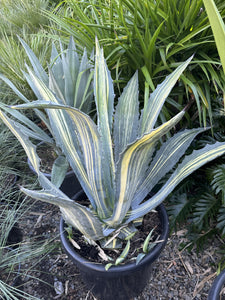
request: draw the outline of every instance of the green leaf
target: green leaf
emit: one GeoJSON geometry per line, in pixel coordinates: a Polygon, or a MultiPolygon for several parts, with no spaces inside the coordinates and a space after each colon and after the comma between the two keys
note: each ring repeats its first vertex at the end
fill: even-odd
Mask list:
{"type": "Polygon", "coordinates": [[[65,156],[61,155],[59,156],[58,156],[54,162],[52,169],[51,176],[51,181],[55,186],[59,188],[61,185],[64,179],[66,174],[69,167],[68,161],[67,160],[65,156]]]}
{"type": "Polygon", "coordinates": [[[205,7],[212,29],[216,44],[219,54],[222,63],[224,74],[225,72],[225,51],[224,53],[225,45],[225,25],[221,16],[213,0],[203,0],[205,7]]]}
{"type": "Polygon", "coordinates": [[[116,260],[115,265],[119,265],[120,264],[124,261],[128,254],[130,249],[130,240],[128,240],[126,246],[121,254],[116,260]]]}
{"type": "Polygon", "coordinates": [[[158,85],[154,91],[150,96],[149,100],[147,104],[144,108],[142,112],[142,119],[140,131],[140,134],[143,134],[152,130],[155,125],[156,122],[162,107],[171,90],[187,66],[190,62],[192,58],[191,56],[187,61],[183,63],[177,68],[173,72],[173,73],[166,77],[166,79],[159,85],[158,85]]]}

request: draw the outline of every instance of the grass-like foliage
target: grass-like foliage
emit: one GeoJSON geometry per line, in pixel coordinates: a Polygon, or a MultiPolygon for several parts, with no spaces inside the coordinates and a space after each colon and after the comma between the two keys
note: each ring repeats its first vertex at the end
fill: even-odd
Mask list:
{"type": "MultiPolygon", "coordinates": [[[[92,52],[94,39],[96,35],[104,49],[109,68],[116,71],[115,78],[127,82],[137,68],[142,70],[140,77],[141,81],[147,80],[151,90],[154,90],[163,77],[169,73],[183,61],[195,53],[195,57],[182,76],[178,86],[179,95],[176,101],[172,106],[176,107],[177,103],[182,104],[192,95],[196,101],[200,121],[206,122],[206,111],[211,117],[210,85],[216,92],[218,87],[223,88],[225,80],[218,57],[216,47],[207,16],[202,0],[162,0],[158,1],[114,0],[110,1],[94,0],[89,1],[65,0],[57,8],[54,13],[48,11],[44,12],[56,23],[55,27],[59,26],[61,36],[73,36],[76,42],[81,48],[86,47],[88,51],[92,52]]],[[[216,2],[223,18],[225,14],[225,1],[217,0],[216,2]]],[[[167,117],[171,116],[171,109],[167,109],[167,117]]]]}

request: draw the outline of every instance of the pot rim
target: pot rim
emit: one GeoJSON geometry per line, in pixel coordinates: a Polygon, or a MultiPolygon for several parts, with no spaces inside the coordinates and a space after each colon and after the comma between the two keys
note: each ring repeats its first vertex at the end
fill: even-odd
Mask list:
{"type": "Polygon", "coordinates": [[[219,300],[220,298],[220,293],[222,289],[225,284],[225,268],[215,279],[209,291],[208,298],[206,299],[211,300],[219,300]]]}
{"type": "Polygon", "coordinates": [[[65,222],[61,216],[60,223],[60,236],[62,244],[65,250],[70,257],[74,261],[78,263],[76,264],[84,265],[90,269],[95,270],[100,272],[109,272],[107,273],[125,272],[135,270],[142,267],[141,266],[147,263],[151,263],[155,261],[158,257],[165,246],[166,245],[169,233],[169,225],[168,216],[165,208],[163,204],[161,204],[155,209],[158,211],[161,223],[162,232],[160,236],[161,243],[157,243],[151,251],[137,264],[137,266],[135,262],[130,262],[124,265],[114,266],[110,267],[107,271],[105,269],[105,264],[102,264],[90,261],[78,254],[68,239],[65,230],[64,231],[65,222]]]}

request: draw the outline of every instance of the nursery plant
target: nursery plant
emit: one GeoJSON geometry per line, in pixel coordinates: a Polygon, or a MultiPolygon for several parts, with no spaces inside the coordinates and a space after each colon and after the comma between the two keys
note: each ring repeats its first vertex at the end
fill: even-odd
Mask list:
{"type": "MultiPolygon", "coordinates": [[[[94,84],[95,101],[98,115],[97,125],[91,120],[89,116],[79,110],[64,104],[62,100],[50,91],[46,84],[41,80],[29,69],[29,75],[38,100],[33,102],[6,108],[6,112],[14,109],[37,108],[45,109],[48,115],[55,138],[78,178],[91,204],[91,209],[81,206],[68,198],[51,182],[45,178],[39,169],[39,159],[35,151],[35,147],[29,138],[33,135],[21,124],[7,117],[2,106],[1,118],[20,141],[38,175],[43,191],[32,191],[22,187],[21,189],[29,196],[58,205],[66,221],[91,239],[100,241],[103,248],[106,241],[116,229],[121,228],[121,232],[128,236],[128,232],[135,230],[132,223],[160,204],[179,182],[205,163],[223,154],[225,150],[225,143],[214,143],[194,152],[180,162],[169,179],[154,196],[148,198],[149,193],[163,177],[175,167],[196,135],[206,129],[200,128],[178,132],[161,144],[159,150],[155,152],[160,145],[160,141],[181,119],[185,113],[184,110],[176,115],[169,121],[154,128],[160,111],[171,89],[192,59],[188,60],[180,66],[160,84],[148,100],[146,96],[144,108],[139,119],[138,90],[138,83],[137,72],[132,78],[118,100],[114,114],[114,97],[112,81],[102,52],[97,41],[96,48],[94,84]]],[[[116,245],[120,245],[118,236],[116,245]]]]}
{"type": "MultiPolygon", "coordinates": [[[[174,91],[176,98],[169,98],[161,116],[168,120],[173,114],[173,109],[184,106],[187,99],[194,98],[197,104],[200,123],[203,119],[205,126],[207,111],[211,117],[211,98],[212,92],[218,92],[218,87],[224,87],[224,77],[216,51],[216,48],[205,9],[202,0],[191,1],[187,0],[137,1],[132,0],[120,1],[89,1],[65,0],[53,12],[48,10],[44,13],[60,27],[60,36],[73,35],[78,45],[87,47],[88,51],[92,51],[94,39],[96,35],[104,49],[109,68],[114,71],[114,76],[120,83],[127,82],[136,69],[142,70],[139,75],[143,87],[146,78],[152,92],[162,79],[183,61],[195,53],[195,57],[186,69],[174,91]]],[[[218,0],[216,2],[223,18],[225,11],[224,1],[218,0]]]]}
{"type": "Polygon", "coordinates": [[[129,250],[129,245],[143,217],[158,206],[184,178],[206,163],[225,153],[225,143],[216,143],[212,145],[208,145],[185,156],[185,152],[197,134],[204,132],[208,128],[197,128],[171,133],[184,115],[185,109],[180,112],[167,122],[160,124],[158,120],[159,114],[171,90],[185,69],[191,61],[192,57],[183,63],[158,86],[150,96],[145,93],[144,106],[140,112],[138,97],[138,73],[136,72],[125,87],[119,99],[115,99],[112,79],[103,55],[103,51],[96,40],[96,46],[94,76],[94,92],[97,115],[97,124],[86,114],[80,110],[64,103],[63,99],[51,91],[44,81],[28,68],[29,76],[26,76],[38,100],[15,106],[8,107],[2,104],[0,115],[2,120],[14,134],[22,145],[37,174],[42,190],[31,190],[21,186],[21,190],[29,196],[59,206],[65,222],[79,231],[90,241],[98,241],[102,248],[124,248],[120,257],[124,257],[129,250]],[[35,135],[31,128],[27,128],[25,122],[20,120],[22,113],[17,115],[13,112],[19,109],[30,109],[45,109],[55,139],[76,175],[90,203],[88,207],[72,200],[59,190],[58,178],[52,178],[50,182],[40,170],[39,161],[35,146],[31,140],[35,135]],[[170,174],[169,179],[162,184],[162,180],[166,174],[170,174]],[[10,118],[6,114],[11,114],[14,118],[10,118]],[[150,195],[151,190],[155,192],[150,195]]]}

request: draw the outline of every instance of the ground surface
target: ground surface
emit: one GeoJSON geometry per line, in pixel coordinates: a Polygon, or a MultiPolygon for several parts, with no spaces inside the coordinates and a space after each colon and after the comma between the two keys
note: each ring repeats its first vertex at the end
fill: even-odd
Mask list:
{"type": "MultiPolygon", "coordinates": [[[[50,238],[54,238],[54,243],[58,246],[55,251],[39,260],[33,260],[22,266],[23,270],[26,271],[26,276],[22,277],[24,291],[44,300],[61,299],[72,300],[89,300],[94,299],[90,291],[87,290],[84,285],[77,269],[71,261],[67,257],[61,248],[58,233],[60,215],[57,207],[45,203],[37,202],[31,209],[29,215],[25,216],[23,221],[20,226],[24,231],[24,241],[29,240],[33,235],[38,240],[45,240],[50,238]],[[35,277],[38,279],[33,279],[29,276],[35,277]]],[[[196,299],[202,300],[207,299],[207,295],[212,282],[216,275],[215,263],[220,257],[217,246],[221,242],[217,238],[207,246],[205,250],[197,255],[195,251],[189,252],[187,250],[179,251],[179,245],[184,239],[184,230],[181,230],[174,234],[170,237],[166,247],[154,266],[152,273],[152,278],[143,293],[143,294],[134,300],[144,300],[148,299],[155,300],[166,300],[170,299],[177,300],[187,300],[196,299]]]]}

